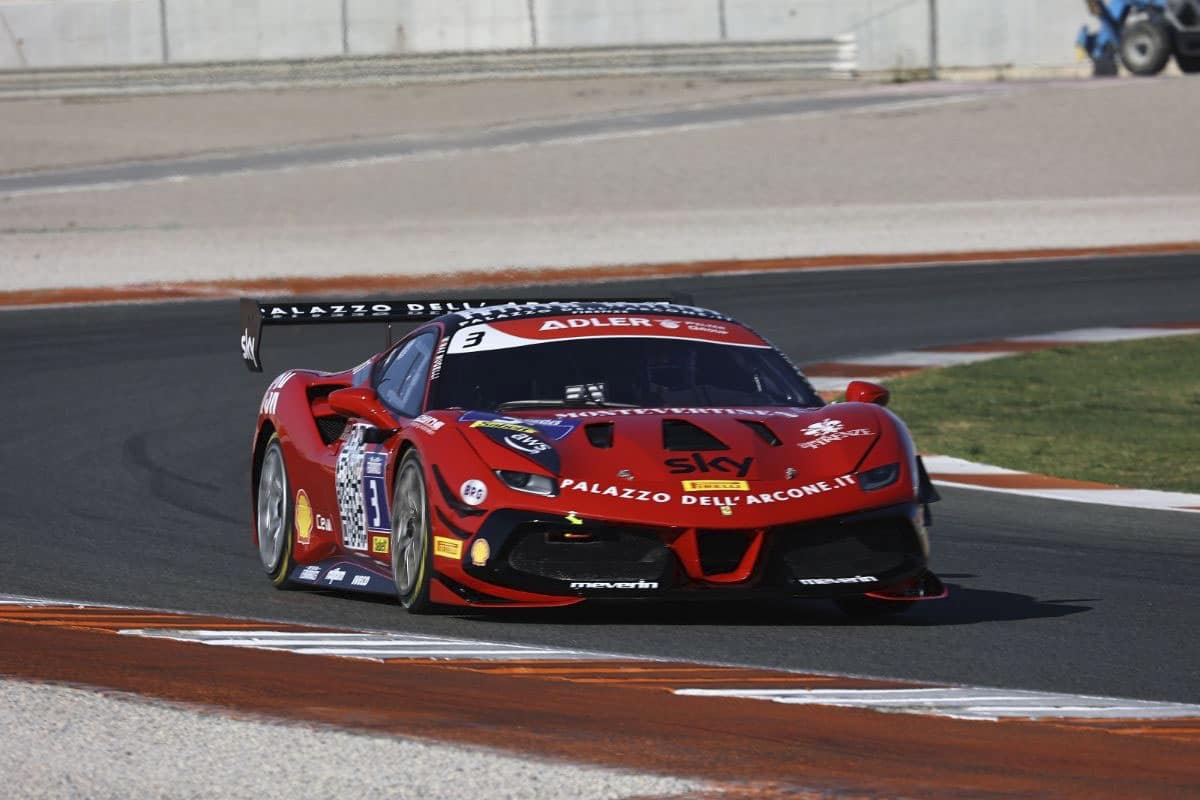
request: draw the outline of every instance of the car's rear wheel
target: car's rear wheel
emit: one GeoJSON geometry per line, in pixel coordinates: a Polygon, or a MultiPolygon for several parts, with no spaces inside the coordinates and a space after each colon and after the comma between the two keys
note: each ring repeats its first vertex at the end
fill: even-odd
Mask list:
{"type": "Polygon", "coordinates": [[[429,598],[432,563],[429,532],[428,499],[421,460],[416,450],[409,450],[403,457],[398,468],[393,497],[390,546],[393,578],[400,603],[411,613],[426,613],[434,607],[429,598]]]}
{"type": "Polygon", "coordinates": [[[286,465],[278,435],[274,434],[267,443],[259,475],[256,505],[257,536],[260,560],[265,571],[272,582],[278,589],[284,587],[293,566],[291,533],[295,511],[292,501],[286,465]]]}

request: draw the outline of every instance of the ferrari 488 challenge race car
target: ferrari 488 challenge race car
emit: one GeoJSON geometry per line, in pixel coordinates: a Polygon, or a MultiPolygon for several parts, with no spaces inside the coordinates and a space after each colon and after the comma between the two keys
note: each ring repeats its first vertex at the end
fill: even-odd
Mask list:
{"type": "Polygon", "coordinates": [[[507,607],[563,606],[597,598],[643,599],[827,597],[852,613],[883,613],[946,594],[928,567],[928,504],[937,498],[903,423],[884,407],[889,393],[877,385],[855,381],[842,403],[826,404],[785,356],[749,328],[718,312],[664,301],[517,301],[266,303],[245,300],[242,309],[242,356],[251,370],[259,371],[263,325],[365,322],[424,322],[396,343],[353,369],[335,373],[293,369],[272,380],[262,400],[253,441],[251,485],[254,535],[263,568],[276,586],[301,585],[393,595],[412,613],[438,606],[507,607]]]}

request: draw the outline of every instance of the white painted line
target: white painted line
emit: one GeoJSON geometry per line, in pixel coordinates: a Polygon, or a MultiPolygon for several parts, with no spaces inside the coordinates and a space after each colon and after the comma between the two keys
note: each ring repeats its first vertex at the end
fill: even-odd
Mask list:
{"type": "Polygon", "coordinates": [[[1200,718],[1200,705],[1014,690],[1004,690],[964,687],[937,687],[917,689],[719,689],[685,688],[673,690],[677,696],[724,697],[765,700],[786,704],[863,708],[882,712],[927,715],[977,720],[1066,718],[1085,719],[1181,719],[1200,718]]]}
{"type": "Polygon", "coordinates": [[[836,363],[905,367],[942,367],[981,362],[1009,356],[1016,355],[1016,351],[982,352],[922,351],[901,351],[892,353],[838,359],[836,363]]]}
{"type": "Polygon", "coordinates": [[[954,457],[937,455],[924,455],[922,459],[927,471],[931,474],[975,475],[1026,474],[1019,471],[970,461],[954,457]]]}
{"type": "Polygon", "coordinates": [[[1022,342],[1102,343],[1126,341],[1184,335],[1192,335],[1200,333],[1200,328],[1167,329],[1159,328],[1115,327],[1100,327],[1094,328],[1061,331],[1037,335],[1024,336],[1011,338],[1005,341],[1022,342]]]}
{"type": "Polygon", "coordinates": [[[305,632],[270,630],[230,631],[179,628],[175,629],[122,629],[118,634],[221,646],[293,652],[299,654],[373,659],[448,658],[471,660],[508,660],[535,659],[580,660],[615,659],[620,657],[566,649],[416,635],[384,633],[343,633],[305,632]]]}
{"type": "Polygon", "coordinates": [[[1200,513],[1200,495],[1150,490],[1124,489],[1065,489],[993,487],[953,480],[953,476],[939,475],[934,480],[939,485],[1083,503],[1154,510],[1166,510],[1188,513],[1200,513]]]}

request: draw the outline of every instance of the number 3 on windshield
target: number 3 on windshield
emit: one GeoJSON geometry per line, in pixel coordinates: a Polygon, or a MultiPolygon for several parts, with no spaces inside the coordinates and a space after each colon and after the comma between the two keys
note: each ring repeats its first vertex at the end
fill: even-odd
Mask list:
{"type": "Polygon", "coordinates": [[[462,346],[465,349],[476,347],[482,342],[485,335],[485,331],[473,331],[465,339],[462,346]]]}

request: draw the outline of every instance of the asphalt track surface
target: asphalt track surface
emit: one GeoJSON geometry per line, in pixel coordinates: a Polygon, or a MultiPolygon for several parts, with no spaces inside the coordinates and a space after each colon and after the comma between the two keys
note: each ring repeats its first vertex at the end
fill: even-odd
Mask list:
{"type": "MultiPolygon", "coordinates": [[[[239,362],[236,302],[210,302],[11,311],[0,314],[0,357],[7,414],[0,505],[0,592],[592,649],[634,655],[1177,701],[1200,701],[1200,614],[1193,596],[1200,573],[1200,527],[1194,514],[1116,509],[949,489],[935,510],[934,565],[952,587],[951,599],[881,623],[851,624],[828,603],[608,606],[537,612],[408,617],[396,604],[329,592],[274,590],[263,576],[249,534],[248,456],[254,416],[266,382],[285,367],[345,368],[383,344],[379,328],[269,329],[264,341],[265,375],[249,374],[239,362]]],[[[1152,257],[848,271],[810,271],[529,290],[531,294],[610,296],[689,290],[700,304],[720,308],[754,325],[801,363],[886,351],[1100,325],[1200,320],[1200,256],[1152,257]]]]}

